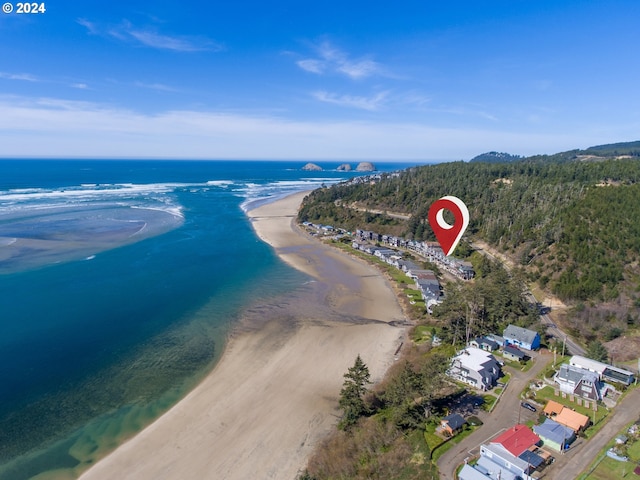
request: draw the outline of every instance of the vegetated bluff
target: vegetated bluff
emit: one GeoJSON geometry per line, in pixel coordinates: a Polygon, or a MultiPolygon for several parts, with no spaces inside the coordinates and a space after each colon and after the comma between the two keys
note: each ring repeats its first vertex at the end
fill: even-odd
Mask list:
{"type": "Polygon", "coordinates": [[[432,202],[445,195],[454,195],[462,199],[469,208],[471,220],[466,234],[485,241],[516,259],[532,279],[564,300],[573,301],[584,315],[593,315],[601,320],[608,316],[609,324],[627,328],[640,323],[640,141],[594,147],[556,154],[531,157],[505,163],[457,162],[411,168],[394,175],[384,173],[377,183],[344,183],[312,192],[304,202],[299,214],[301,220],[329,223],[351,229],[362,228],[424,240],[435,239],[427,221],[427,212],[432,202]],[[606,305],[599,313],[589,312],[589,307],[579,301],[606,305]]]}

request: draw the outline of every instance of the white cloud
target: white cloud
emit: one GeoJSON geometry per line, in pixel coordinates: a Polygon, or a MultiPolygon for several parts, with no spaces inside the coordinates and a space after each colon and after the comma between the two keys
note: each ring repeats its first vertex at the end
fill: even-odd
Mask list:
{"type": "Polygon", "coordinates": [[[313,96],[318,100],[324,102],[346,107],[351,107],[371,111],[377,110],[381,107],[388,95],[388,92],[380,92],[372,97],[368,97],[345,95],[339,95],[324,91],[313,92],[313,96]]]}
{"type": "Polygon", "coordinates": [[[0,72],[0,78],[4,79],[13,80],[25,81],[32,82],[36,82],[40,81],[36,76],[29,74],[25,73],[15,74],[4,72],[0,72]]]}
{"type": "Polygon", "coordinates": [[[376,75],[380,75],[384,74],[382,66],[378,63],[368,58],[364,58],[353,60],[345,53],[328,42],[324,42],[316,47],[319,58],[309,58],[298,61],[297,65],[304,70],[316,74],[323,74],[327,72],[332,72],[342,74],[352,79],[356,80],[376,75]]]}
{"type": "Polygon", "coordinates": [[[134,85],[137,87],[153,90],[165,92],[179,92],[179,90],[173,87],[164,84],[156,83],[135,82],[134,85]]]}
{"type": "Polygon", "coordinates": [[[297,65],[304,70],[313,73],[319,74],[323,73],[325,69],[325,65],[322,61],[313,59],[308,59],[304,60],[297,61],[297,65]]]}
{"type": "Polygon", "coordinates": [[[214,51],[220,51],[225,49],[222,45],[205,37],[192,36],[170,35],[159,33],[156,29],[149,27],[138,27],[133,25],[130,21],[126,20],[115,26],[105,27],[100,26],[86,19],[81,18],[76,20],[78,24],[84,26],[90,35],[97,35],[114,38],[121,41],[157,49],[181,52],[214,51]]]}
{"type": "Polygon", "coordinates": [[[361,60],[363,61],[351,62],[344,62],[339,65],[338,71],[345,74],[351,78],[356,79],[367,77],[375,74],[379,72],[379,66],[376,62],[369,60],[361,60]]]}
{"type": "MultiPolygon", "coordinates": [[[[50,98],[32,99],[21,97],[0,96],[0,157],[48,156],[53,157],[107,157],[133,158],[137,157],[223,159],[245,158],[264,159],[362,159],[421,160],[468,159],[483,151],[498,150],[521,154],[552,153],[580,146],[609,142],[613,137],[610,129],[607,136],[594,134],[595,126],[591,131],[546,133],[519,132],[473,128],[441,128],[413,122],[360,122],[341,120],[315,121],[301,121],[274,116],[191,110],[173,110],[151,115],[109,105],[50,98]]],[[[615,132],[617,138],[631,138],[638,124],[615,132]]]]}

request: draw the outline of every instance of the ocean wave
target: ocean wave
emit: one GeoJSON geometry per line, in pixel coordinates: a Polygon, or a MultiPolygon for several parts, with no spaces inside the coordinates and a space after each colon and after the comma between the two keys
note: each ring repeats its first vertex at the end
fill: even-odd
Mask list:
{"type": "Polygon", "coordinates": [[[226,188],[235,183],[234,181],[230,180],[210,180],[212,181],[207,181],[206,184],[208,186],[217,186],[222,188],[226,188]]]}
{"type": "Polygon", "coordinates": [[[183,218],[182,208],[177,199],[171,194],[180,188],[187,187],[191,184],[177,183],[158,183],[144,184],[122,183],[112,184],[84,184],[73,186],[50,188],[33,188],[13,189],[0,191],[0,215],[15,214],[25,210],[32,211],[55,208],[84,207],[96,206],[105,203],[122,207],[155,209],[164,211],[183,218]]]}
{"type": "Polygon", "coordinates": [[[250,182],[242,184],[240,182],[234,190],[234,194],[244,199],[240,206],[245,213],[257,207],[277,200],[283,198],[292,194],[316,189],[324,185],[329,185],[344,180],[333,178],[307,178],[298,180],[279,180],[262,184],[250,182]]]}

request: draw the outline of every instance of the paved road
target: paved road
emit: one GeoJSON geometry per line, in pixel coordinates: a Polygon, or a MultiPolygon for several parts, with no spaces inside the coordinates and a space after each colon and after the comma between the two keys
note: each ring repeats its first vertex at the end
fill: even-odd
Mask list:
{"type": "MultiPolygon", "coordinates": [[[[479,446],[502,431],[518,423],[523,423],[530,419],[537,418],[537,414],[524,409],[520,405],[520,399],[519,395],[532,379],[538,375],[552,359],[552,355],[545,350],[538,353],[535,358],[535,362],[531,369],[525,372],[507,367],[505,371],[511,373],[511,379],[499,402],[491,414],[483,413],[478,415],[485,424],[469,436],[453,447],[439,458],[437,463],[441,480],[453,480],[456,467],[464,462],[465,458],[470,456],[478,450],[479,446]]],[[[562,476],[557,478],[574,478],[562,476]]]]}
{"type": "Polygon", "coordinates": [[[640,417],[640,389],[636,388],[631,392],[617,405],[615,409],[608,417],[606,425],[592,438],[587,441],[580,439],[553,467],[553,478],[564,479],[576,479],[596,457],[606,444],[614,438],[627,423],[636,420],[640,417]],[[579,441],[581,445],[576,445],[579,441]]]}

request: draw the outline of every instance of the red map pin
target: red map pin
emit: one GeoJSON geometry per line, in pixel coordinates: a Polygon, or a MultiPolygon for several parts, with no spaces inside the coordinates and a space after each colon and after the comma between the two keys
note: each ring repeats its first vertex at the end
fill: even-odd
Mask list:
{"type": "Polygon", "coordinates": [[[467,207],[459,198],[452,196],[445,196],[433,203],[430,208],[428,214],[428,220],[441,247],[445,255],[448,256],[452,254],[460,240],[469,223],[469,213],[467,207]],[[454,224],[450,225],[444,220],[443,212],[445,209],[451,211],[454,216],[454,224]]]}

